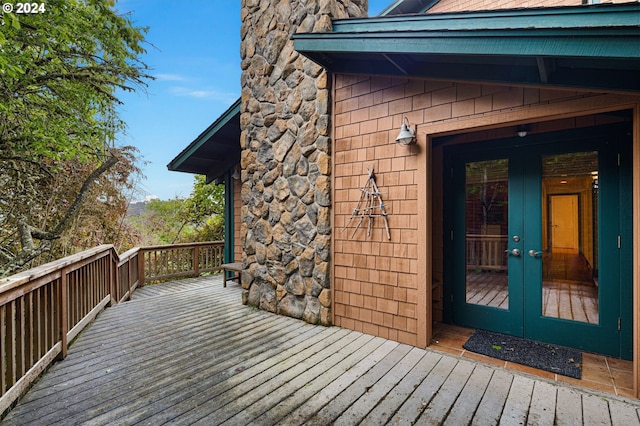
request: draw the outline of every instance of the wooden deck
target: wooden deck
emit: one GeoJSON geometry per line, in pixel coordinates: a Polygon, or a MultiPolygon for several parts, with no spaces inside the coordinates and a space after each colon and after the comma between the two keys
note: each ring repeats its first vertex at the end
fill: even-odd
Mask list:
{"type": "MultiPolygon", "coordinates": [[[[593,283],[589,284],[579,282],[558,280],[544,280],[543,285],[542,315],[546,316],[596,324],[599,322],[598,289],[593,283]]],[[[466,299],[467,303],[493,307],[503,309],[509,309],[508,277],[506,273],[500,272],[468,272],[466,286],[466,299]]]]}
{"type": "Polygon", "coordinates": [[[40,425],[165,424],[295,425],[300,424],[461,424],[606,424],[639,425],[640,402],[517,373],[430,349],[425,350],[341,328],[315,326],[241,305],[239,287],[234,283],[223,289],[220,275],[147,287],[137,290],[132,301],[106,309],[78,338],[70,348],[66,359],[53,365],[0,424],[5,425],[36,424],[40,425]]]}

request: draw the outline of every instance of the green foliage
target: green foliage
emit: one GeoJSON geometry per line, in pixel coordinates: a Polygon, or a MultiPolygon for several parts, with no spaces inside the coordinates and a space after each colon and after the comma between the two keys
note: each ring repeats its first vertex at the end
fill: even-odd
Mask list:
{"type": "Polygon", "coordinates": [[[44,13],[23,15],[7,14],[15,25],[4,25],[0,48],[0,148],[3,155],[11,154],[33,158],[47,158],[56,161],[71,159],[86,159],[101,151],[103,141],[112,139],[123,126],[114,113],[115,93],[118,89],[131,90],[144,83],[146,67],[136,58],[145,51],[142,46],[145,29],[135,28],[129,19],[118,15],[109,0],[49,0],[44,13]]]}
{"type": "Polygon", "coordinates": [[[147,203],[144,212],[137,216],[129,218],[130,225],[138,231],[140,245],[153,245],[170,244],[174,242],[183,223],[181,215],[185,201],[182,199],[174,199],[170,200],[152,200],[147,203]]]}
{"type": "Polygon", "coordinates": [[[130,225],[136,229],[141,237],[140,244],[147,245],[170,244],[180,242],[216,241],[224,239],[224,185],[206,184],[204,176],[196,175],[191,195],[187,199],[157,200],[152,200],[146,206],[145,212],[136,217],[130,218],[130,225]]]}
{"type": "Polygon", "coordinates": [[[5,14],[0,33],[0,184],[4,190],[0,193],[0,275],[12,272],[46,252],[52,250],[52,241],[58,241],[57,253],[67,254],[84,248],[88,244],[107,242],[109,238],[123,239],[122,216],[126,210],[123,192],[131,189],[133,179],[137,173],[135,150],[129,147],[117,148],[109,145],[125,127],[115,112],[117,90],[129,91],[144,87],[148,69],[137,57],[144,52],[143,46],[146,29],[135,27],[129,18],[118,14],[112,0],[47,0],[45,12],[30,14],[5,14]],[[86,200],[95,204],[87,208],[86,200]]]}
{"type": "Polygon", "coordinates": [[[190,196],[186,200],[186,219],[195,224],[203,224],[212,215],[224,215],[224,185],[207,184],[205,176],[200,175],[196,175],[192,192],[190,196]]]}

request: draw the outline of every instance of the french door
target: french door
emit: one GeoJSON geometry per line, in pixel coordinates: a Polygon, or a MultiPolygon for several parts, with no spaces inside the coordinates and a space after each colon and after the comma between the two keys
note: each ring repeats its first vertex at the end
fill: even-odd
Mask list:
{"type": "Polygon", "coordinates": [[[447,269],[452,299],[451,316],[454,323],[615,356],[631,357],[630,332],[622,332],[622,323],[631,328],[630,249],[622,248],[622,241],[631,236],[630,222],[622,212],[631,210],[630,192],[620,160],[619,143],[602,137],[589,140],[550,143],[542,138],[530,145],[496,144],[493,150],[483,144],[482,150],[466,147],[450,149],[447,156],[451,175],[451,186],[446,192],[452,215],[446,224],[450,231],[445,240],[446,251],[451,254],[447,269]]]}

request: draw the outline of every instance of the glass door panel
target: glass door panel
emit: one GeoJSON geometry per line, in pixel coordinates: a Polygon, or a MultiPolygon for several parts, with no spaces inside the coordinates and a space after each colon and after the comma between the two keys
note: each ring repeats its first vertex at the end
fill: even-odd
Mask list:
{"type": "Polygon", "coordinates": [[[599,324],[598,271],[597,265],[598,255],[597,232],[598,226],[598,152],[592,151],[542,156],[542,219],[543,245],[542,250],[529,253],[529,256],[542,258],[542,316],[558,318],[594,324],[599,324]]]}
{"type": "MultiPolygon", "coordinates": [[[[475,146],[453,146],[445,153],[447,172],[451,177],[449,186],[445,188],[445,240],[447,281],[451,283],[451,319],[454,323],[615,356],[621,354],[621,336],[626,332],[626,343],[630,340],[625,324],[631,324],[630,314],[631,216],[629,212],[631,200],[630,167],[625,155],[620,155],[610,130],[601,134],[581,133],[585,138],[562,140],[563,134],[543,135],[524,146],[513,146],[506,142],[475,150],[475,146]]],[[[625,343],[624,356],[629,356],[631,344],[625,343]]],[[[631,150],[628,142],[624,152],[631,150]]]]}
{"type": "Polygon", "coordinates": [[[509,163],[507,159],[465,162],[465,222],[466,282],[465,299],[466,303],[503,309],[509,309],[508,269],[507,255],[508,233],[508,201],[509,163]]]}

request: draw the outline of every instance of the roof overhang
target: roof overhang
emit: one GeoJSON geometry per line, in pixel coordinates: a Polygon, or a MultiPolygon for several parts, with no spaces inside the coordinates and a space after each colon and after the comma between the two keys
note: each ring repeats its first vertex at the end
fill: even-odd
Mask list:
{"type": "Polygon", "coordinates": [[[395,0],[390,4],[385,9],[380,12],[378,16],[385,16],[406,14],[413,13],[423,13],[437,3],[440,0],[395,0]]]}
{"type": "Polygon", "coordinates": [[[179,154],[167,165],[169,170],[205,175],[208,183],[221,177],[231,168],[239,162],[241,153],[239,141],[240,129],[240,98],[179,154]]]}
{"type": "Polygon", "coordinates": [[[640,93],[640,3],[635,3],[454,13],[389,16],[340,20],[333,21],[333,33],[302,33],[293,35],[295,49],[332,72],[413,77],[478,82],[535,85],[640,93]]]}

